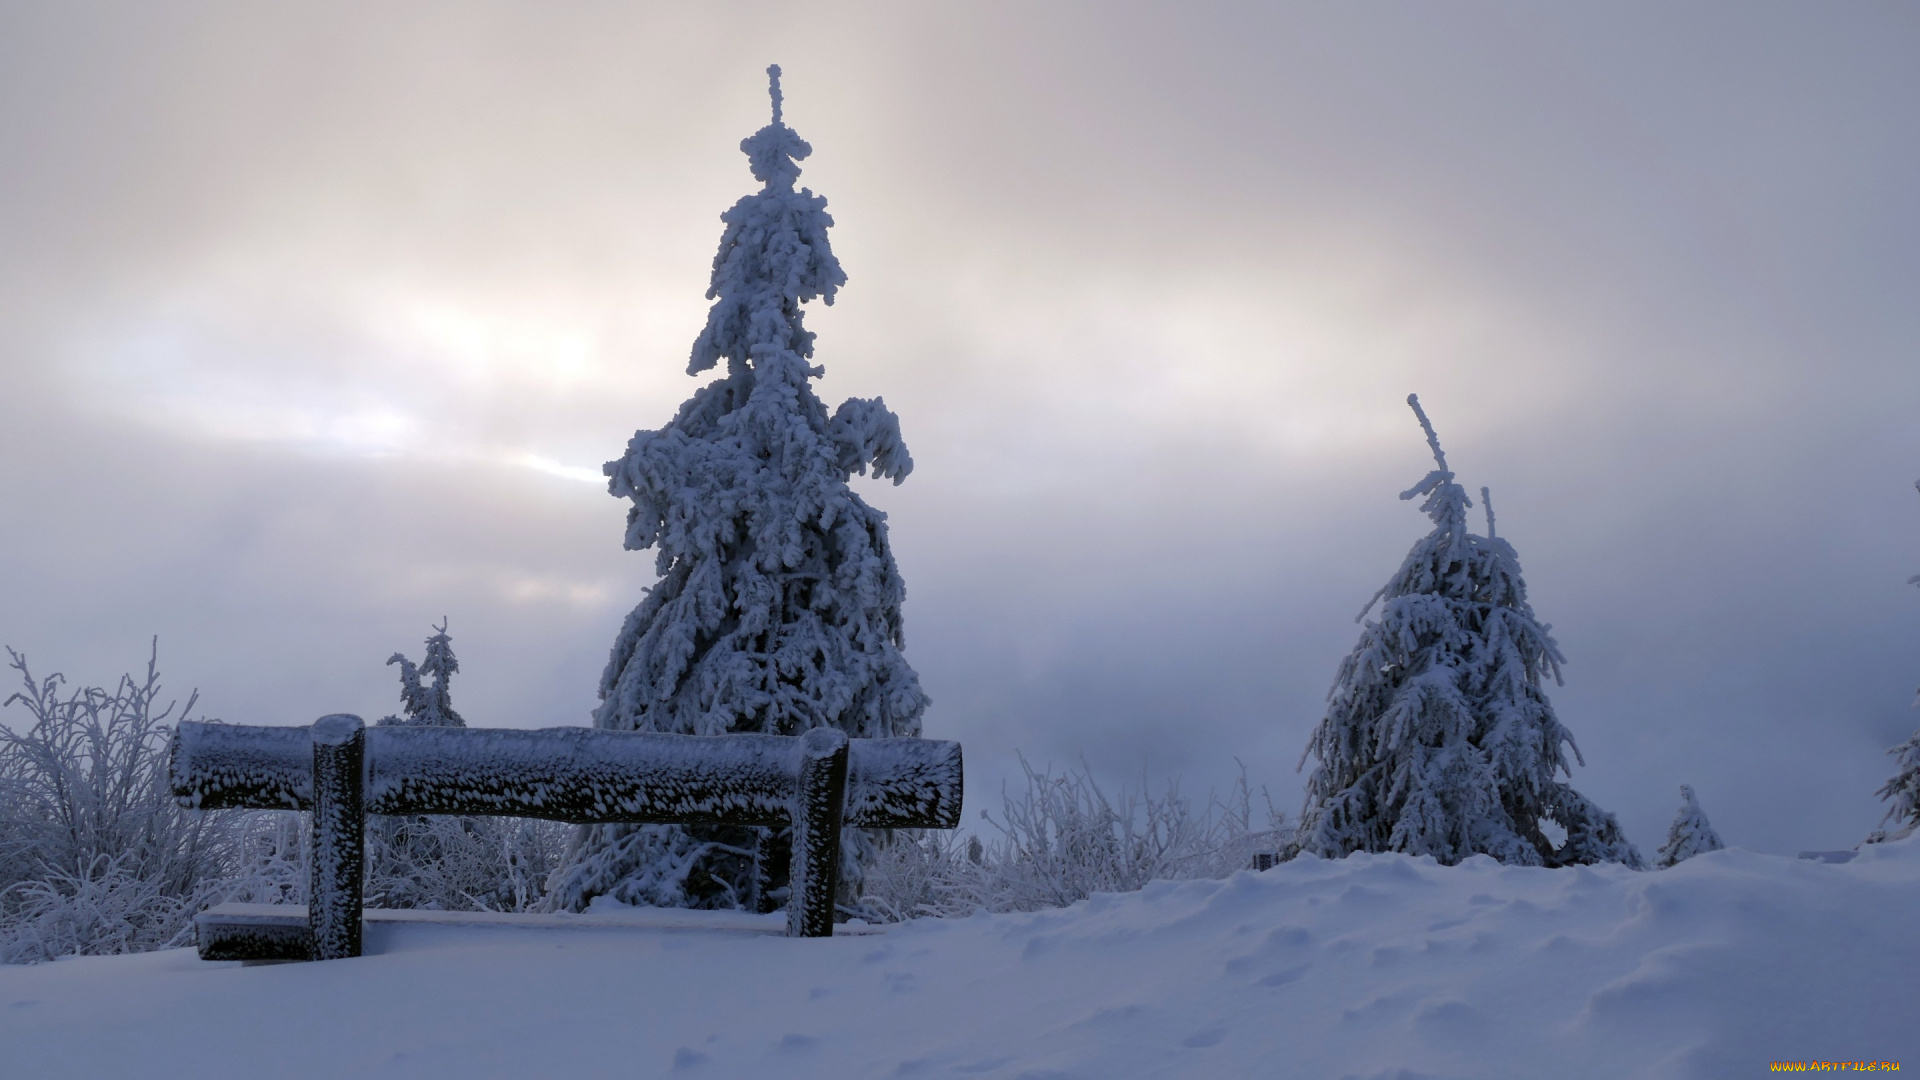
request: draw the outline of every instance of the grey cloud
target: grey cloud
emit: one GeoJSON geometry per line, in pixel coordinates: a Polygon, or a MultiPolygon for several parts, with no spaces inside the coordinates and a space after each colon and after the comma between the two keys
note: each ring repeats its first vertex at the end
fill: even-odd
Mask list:
{"type": "Polygon", "coordinates": [[[0,20],[0,256],[3,639],[81,677],[107,678],[160,633],[165,666],[226,718],[296,721],[334,709],[391,710],[389,655],[448,614],[465,669],[455,691],[476,723],[580,722],[617,621],[651,579],[651,556],[618,550],[622,506],[590,485],[526,468],[527,456],[589,474],[696,385],[681,375],[721,211],[750,184],[734,144],[762,122],[764,63],[786,65],[790,118],[817,148],[803,179],[831,198],[850,286],[816,318],[828,396],[885,394],[920,465],[905,486],[862,489],[889,513],[909,591],[909,651],[936,700],[928,730],[967,739],[978,806],[1015,770],[1012,754],[1223,783],[1236,755],[1287,804],[1298,798],[1293,766],[1363,602],[1424,524],[1396,495],[1425,468],[1403,395],[1420,391],[1468,484],[1490,484],[1545,616],[1573,659],[1556,701],[1589,760],[1575,779],[1652,847],[1687,780],[1729,843],[1769,850],[1841,846],[1865,833],[1920,670],[1920,516],[1915,349],[1916,18],[1901,9],[1751,5],[1367,10],[1344,5],[847,5],[776,18],[771,7],[199,5],[14,6],[0,20]]]}

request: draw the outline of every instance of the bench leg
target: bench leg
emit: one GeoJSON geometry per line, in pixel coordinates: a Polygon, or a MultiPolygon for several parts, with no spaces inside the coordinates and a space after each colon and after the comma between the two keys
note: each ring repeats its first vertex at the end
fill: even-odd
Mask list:
{"type": "Polygon", "coordinates": [[[787,880],[791,849],[791,831],[777,826],[761,826],[754,829],[756,835],[755,852],[749,885],[749,895],[743,907],[760,914],[768,914],[781,909],[781,903],[774,895],[777,891],[774,882],[787,880]]]}
{"type": "Polygon", "coordinates": [[[355,957],[361,955],[364,852],[363,766],[365,733],[361,718],[337,713],[321,718],[311,728],[314,761],[311,860],[308,910],[313,960],[355,957]]]}
{"type": "Polygon", "coordinates": [[[843,732],[829,728],[815,728],[801,736],[798,800],[794,816],[788,911],[789,936],[832,936],[834,907],[848,767],[848,739],[843,732]]]}

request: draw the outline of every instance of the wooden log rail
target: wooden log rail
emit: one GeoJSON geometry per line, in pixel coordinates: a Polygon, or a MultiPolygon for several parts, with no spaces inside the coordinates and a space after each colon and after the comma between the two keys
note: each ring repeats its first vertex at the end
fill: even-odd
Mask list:
{"type": "Polygon", "coordinates": [[[831,936],[841,828],[952,828],[958,825],[963,787],[961,747],[954,742],[910,738],[850,740],[836,729],[817,728],[797,737],[746,734],[695,736],[569,728],[526,730],[437,727],[366,727],[358,717],[337,713],[304,728],[181,722],[173,738],[169,777],[174,794],[184,807],[311,810],[312,860],[306,934],[300,935],[256,914],[227,926],[201,921],[201,954],[208,959],[327,959],[360,955],[365,814],[534,817],[583,824],[658,823],[792,826],[794,840],[787,928],[791,936],[831,936]]]}

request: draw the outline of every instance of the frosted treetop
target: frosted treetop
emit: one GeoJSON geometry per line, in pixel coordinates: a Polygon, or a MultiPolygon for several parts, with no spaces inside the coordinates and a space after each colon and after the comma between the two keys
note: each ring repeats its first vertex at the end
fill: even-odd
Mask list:
{"type": "Polygon", "coordinates": [[[797,163],[812,154],[811,146],[783,122],[783,96],[780,86],[781,68],[776,63],[767,69],[772,110],[772,122],[741,141],[740,148],[749,158],[753,177],[768,185],[769,189],[778,188],[790,190],[801,171],[797,163]]]}
{"type": "Polygon", "coordinates": [[[1407,500],[1423,495],[1429,496],[1420,508],[1439,526],[1446,527],[1458,536],[1465,536],[1465,510],[1473,506],[1463,487],[1455,482],[1455,474],[1449,470],[1435,431],[1418,400],[1417,394],[1408,394],[1407,402],[1417,416],[1438,467],[1417,484],[1400,495],[1400,499],[1407,500]]]}
{"type": "Polygon", "coordinates": [[[826,237],[833,220],[826,212],[827,201],[804,188],[795,191],[794,184],[801,171],[797,162],[811,154],[811,146],[783,122],[779,65],[768,67],[773,122],[740,142],[754,176],[764,188],[739,200],[721,216],[726,228],[714,261],[707,297],[714,301],[705,327],[694,343],[687,373],[699,374],[726,358],[732,370],[750,365],[758,368],[783,353],[803,361],[812,356],[814,334],[804,329],[800,304],[818,298],[830,305],[846,277],[826,237]]]}

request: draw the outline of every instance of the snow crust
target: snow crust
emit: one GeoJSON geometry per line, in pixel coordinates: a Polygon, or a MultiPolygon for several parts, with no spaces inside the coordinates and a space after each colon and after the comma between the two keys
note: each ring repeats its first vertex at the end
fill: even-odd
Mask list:
{"type": "Polygon", "coordinates": [[[226,1077],[948,1077],[1681,1078],[1761,1075],[1773,1060],[1920,1062],[1911,973],[1920,965],[1920,924],[1910,916],[1920,880],[1920,842],[1871,844],[1844,866],[1722,849],[1654,874],[1609,864],[1558,869],[1504,866],[1482,855],[1449,867],[1398,853],[1301,860],[1219,881],[1163,883],[1049,912],[912,922],[875,935],[799,940],[715,927],[551,930],[397,922],[368,925],[367,955],[356,960],[247,968],[198,961],[190,949],[0,968],[0,1036],[11,1075],[54,1078],[147,1075],[226,1077]]]}
{"type": "MultiPolygon", "coordinates": [[[[585,728],[501,729],[403,725],[365,729],[366,807],[372,814],[498,814],[580,821],[699,821],[725,818],[746,823],[785,824],[790,818],[798,772],[798,741],[790,737],[750,734],[700,738],[651,732],[611,732],[585,728]]],[[[312,804],[312,742],[309,729],[182,722],[177,731],[170,765],[172,790],[185,806],[310,809],[312,804]]],[[[962,747],[952,741],[897,738],[851,740],[844,820],[852,827],[952,827],[957,824],[963,792],[962,747]]]]}
{"type": "Polygon", "coordinates": [[[169,755],[170,790],[183,806],[194,808],[246,807],[306,810],[312,806],[312,736],[309,727],[269,727],[183,721],[176,726],[169,755]]]}
{"type": "Polygon", "coordinates": [[[499,813],[573,820],[712,820],[725,817],[753,824],[785,823],[795,783],[795,739],[756,735],[701,739],[670,735],[571,728],[537,730],[420,728],[379,728],[370,736],[368,808],[375,813],[499,813]]]}

